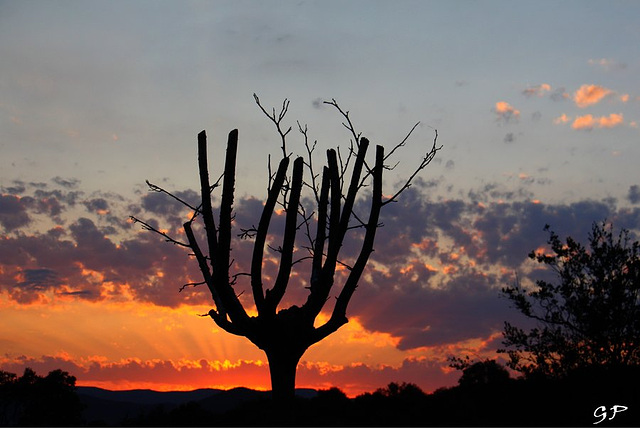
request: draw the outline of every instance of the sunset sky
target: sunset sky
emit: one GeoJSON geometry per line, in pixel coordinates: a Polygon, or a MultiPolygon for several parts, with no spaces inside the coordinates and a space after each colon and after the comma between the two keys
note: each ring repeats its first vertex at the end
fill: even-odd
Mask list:
{"type": "MultiPolygon", "coordinates": [[[[442,149],[398,203],[385,206],[373,256],[348,310],[350,323],[306,352],[298,369],[297,387],[339,387],[351,396],[396,382],[414,382],[426,391],[456,384],[460,373],[448,367],[448,357],[497,358],[503,322],[521,320],[499,291],[519,277],[525,286],[547,274],[526,257],[531,250],[546,248],[545,223],[560,234],[585,239],[593,221],[609,220],[615,227],[640,232],[640,3],[636,1],[145,1],[0,1],[0,369],[20,373],[28,366],[43,374],[60,367],[77,377],[78,384],[120,389],[270,388],[265,355],[246,340],[223,332],[205,315],[213,304],[206,288],[178,288],[201,277],[188,252],[129,222],[131,214],[176,235],[190,212],[161,194],[147,191],[145,179],[197,203],[196,135],[204,128],[209,136],[212,177],[220,176],[227,132],[239,128],[238,175],[235,206],[237,227],[256,225],[267,187],[268,155],[277,160],[281,144],[274,127],[254,103],[253,92],[269,110],[289,98],[289,149],[307,155],[296,121],[308,125],[310,140],[318,140],[317,154],[337,145],[346,149],[350,138],[337,111],[322,101],[336,99],[363,135],[391,150],[417,122],[421,123],[396,157],[399,166],[386,172],[384,192],[389,195],[413,170],[437,133],[442,149]]],[[[235,270],[242,271],[251,252],[251,241],[234,242],[235,270]]],[[[296,286],[292,282],[288,304],[304,298],[305,263],[296,286]]],[[[277,254],[267,255],[264,272],[275,273],[277,254]]],[[[249,307],[249,292],[240,296],[249,307]]]]}

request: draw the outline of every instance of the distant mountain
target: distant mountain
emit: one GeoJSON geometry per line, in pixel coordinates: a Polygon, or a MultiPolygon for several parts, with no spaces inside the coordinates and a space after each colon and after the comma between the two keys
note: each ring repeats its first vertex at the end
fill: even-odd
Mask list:
{"type": "Polygon", "coordinates": [[[198,389],[191,391],[175,391],[163,392],[146,389],[125,390],[119,391],[113,391],[95,387],[78,387],[77,391],[79,395],[89,396],[105,400],[118,401],[140,404],[173,404],[177,405],[193,401],[198,401],[211,396],[226,391],[219,389],[198,389]]]}
{"type": "MultiPolygon", "coordinates": [[[[233,409],[245,402],[270,398],[271,391],[258,391],[245,388],[235,388],[230,390],[210,389],[199,389],[191,391],[177,391],[163,392],[141,389],[136,390],[114,391],[93,387],[77,387],[77,392],[82,402],[86,407],[83,413],[85,421],[89,424],[119,425],[126,419],[131,419],[141,417],[159,409],[167,413],[177,407],[192,402],[198,404],[201,409],[213,414],[221,414],[233,409]]],[[[317,396],[317,391],[312,389],[297,389],[296,395],[303,398],[311,398],[317,396]]]]}

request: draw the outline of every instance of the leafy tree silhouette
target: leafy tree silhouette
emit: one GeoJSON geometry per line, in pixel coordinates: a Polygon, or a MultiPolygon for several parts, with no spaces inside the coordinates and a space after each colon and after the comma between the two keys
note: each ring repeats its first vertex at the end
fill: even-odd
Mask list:
{"type": "Polygon", "coordinates": [[[82,405],[75,391],[75,384],[76,378],[59,369],[51,371],[46,377],[39,376],[30,368],[26,368],[22,376],[18,377],[12,373],[0,371],[0,426],[65,426],[78,425],[82,422],[81,417],[82,405]]]}
{"type": "Polygon", "coordinates": [[[309,144],[307,128],[297,124],[307,152],[306,158],[298,157],[294,160],[292,175],[287,174],[292,155],[287,149],[287,137],[292,128],[285,129],[283,123],[289,104],[286,98],[279,112],[274,107],[270,113],[263,108],[258,97],[254,94],[256,104],[275,126],[280,138],[282,156],[275,174],[269,169],[268,194],[257,227],[241,230],[240,237],[255,239],[249,272],[231,273],[233,207],[238,130],[231,131],[228,138],[224,173],[213,186],[209,180],[206,133],[202,131],[198,136],[198,162],[200,177],[201,203],[196,207],[161,188],[148,182],[151,190],[166,193],[192,210],[194,216],[183,226],[188,243],[178,241],[144,221],[131,217],[146,229],[160,234],[166,239],[191,250],[203,275],[203,281],[192,285],[207,284],[216,307],[207,313],[219,327],[232,334],[245,337],[265,352],[269,363],[273,397],[280,402],[293,399],[295,391],[295,377],[297,364],[306,350],[347,323],[346,309],[372,252],[381,210],[386,205],[395,201],[411,184],[416,175],[428,165],[441,147],[436,147],[437,135],[416,168],[406,181],[387,198],[383,198],[382,185],[383,171],[390,168],[386,163],[397,150],[404,146],[418,124],[386,156],[383,146],[376,146],[374,163],[365,159],[370,142],[356,131],[347,112],[343,111],[335,100],[326,103],[334,107],[342,116],[344,125],[351,135],[347,154],[331,148],[326,154],[327,163],[320,174],[314,169],[313,156],[315,144],[309,144]],[[295,265],[309,259],[311,266],[307,301],[302,305],[279,309],[295,265]],[[315,321],[328,300],[336,279],[336,272],[339,267],[348,271],[328,320],[316,326],[315,321]],[[271,287],[266,290],[262,271],[266,246],[280,254],[279,271],[271,287]],[[268,245],[269,226],[276,206],[284,210],[285,224],[281,246],[268,245]],[[238,277],[248,275],[257,316],[249,316],[234,287],[238,277]],[[350,265],[339,257],[347,236],[357,236],[358,230],[363,231],[359,236],[361,244],[358,254],[350,265]],[[371,202],[367,219],[353,211],[358,197],[366,186],[371,186],[371,202]],[[219,184],[222,179],[222,193],[218,224],[214,219],[211,193],[219,184]],[[202,249],[192,228],[199,218],[204,225],[208,254],[202,249]],[[296,235],[301,229],[308,243],[302,247],[309,255],[295,260],[296,235]],[[302,195],[304,189],[309,189],[315,206],[312,211],[306,207],[302,195]],[[304,178],[305,169],[310,177],[304,178]]]}
{"type": "Polygon", "coordinates": [[[461,387],[474,387],[480,385],[499,385],[504,384],[510,380],[509,372],[501,365],[494,360],[488,359],[482,361],[478,361],[472,364],[470,363],[467,365],[458,367],[464,372],[458,381],[458,382],[461,387]]]}
{"type": "Polygon", "coordinates": [[[538,280],[536,289],[527,290],[518,283],[511,287],[504,288],[503,292],[521,313],[538,322],[539,326],[527,331],[505,322],[503,345],[509,347],[498,352],[507,352],[510,358],[508,366],[529,376],[539,375],[555,377],[563,377],[572,372],[595,367],[614,370],[640,365],[640,248],[640,243],[631,241],[628,230],[623,229],[616,237],[613,233],[613,227],[605,222],[594,223],[588,237],[589,249],[569,236],[564,243],[548,225],[544,229],[550,233],[549,242],[553,254],[531,252],[528,257],[549,267],[556,273],[558,283],[538,280]]]}

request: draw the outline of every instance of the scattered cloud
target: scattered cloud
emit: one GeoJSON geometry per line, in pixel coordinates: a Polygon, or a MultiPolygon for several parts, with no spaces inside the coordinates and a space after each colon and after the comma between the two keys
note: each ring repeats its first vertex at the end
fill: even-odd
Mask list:
{"type": "Polygon", "coordinates": [[[529,97],[536,96],[541,97],[545,95],[545,93],[550,92],[552,89],[550,85],[545,83],[538,85],[527,88],[521,92],[527,97],[529,97]]]}
{"type": "Polygon", "coordinates": [[[61,177],[57,176],[51,180],[55,183],[65,188],[66,188],[70,189],[77,188],[80,183],[80,180],[76,179],[77,178],[65,179],[61,177]]]}
{"type": "Polygon", "coordinates": [[[0,225],[8,232],[24,226],[30,223],[31,219],[27,211],[27,206],[22,198],[14,195],[0,195],[0,225]]]}
{"type": "Polygon", "coordinates": [[[503,141],[503,142],[508,143],[512,143],[516,141],[516,137],[515,137],[514,133],[507,133],[504,138],[503,141]]]}
{"type": "Polygon", "coordinates": [[[578,107],[583,108],[590,106],[599,102],[605,97],[612,93],[611,90],[598,85],[588,85],[584,84],[574,94],[573,99],[578,107]]]}
{"type": "Polygon", "coordinates": [[[563,124],[568,123],[571,119],[571,117],[569,117],[565,114],[563,113],[562,115],[554,119],[553,122],[555,124],[563,124]]]}
{"type": "Polygon", "coordinates": [[[572,124],[572,128],[578,130],[591,130],[594,128],[611,128],[622,125],[624,122],[624,118],[622,114],[617,114],[613,113],[608,116],[595,117],[590,114],[585,115],[576,117],[572,124]]]}
{"type": "Polygon", "coordinates": [[[502,122],[507,123],[513,120],[517,121],[520,115],[520,111],[516,109],[508,103],[503,101],[500,101],[495,104],[493,111],[498,115],[496,120],[502,122]]]}
{"type": "MultiPolygon", "coordinates": [[[[374,252],[349,309],[367,331],[392,335],[398,350],[405,352],[489,337],[500,331],[503,322],[513,316],[513,311],[499,297],[501,287],[513,281],[513,272],[519,272],[522,281],[532,281],[541,272],[530,269],[527,253],[546,244],[545,223],[559,232],[579,238],[586,237],[592,222],[608,218],[619,227],[639,229],[639,209],[617,209],[612,202],[583,201],[570,204],[546,204],[532,198],[526,187],[543,182],[527,174],[514,174],[518,189],[510,190],[488,184],[471,192],[463,199],[434,200],[428,196],[440,183],[420,181],[405,191],[401,203],[385,206],[374,252]]],[[[201,274],[185,249],[167,243],[153,233],[133,228],[131,224],[110,222],[103,211],[120,218],[137,205],[140,216],[179,239],[183,216],[164,204],[182,205],[173,199],[160,200],[157,193],[140,194],[134,202],[115,195],[68,198],[69,190],[49,194],[60,204],[62,223],[40,231],[30,228],[28,219],[44,215],[36,202],[23,203],[21,199],[34,198],[36,192],[49,192],[47,188],[31,188],[24,187],[34,195],[4,196],[0,201],[8,201],[18,220],[8,220],[13,232],[0,239],[0,290],[11,303],[20,305],[55,304],[57,299],[97,302],[125,301],[174,308],[184,305],[211,305],[206,288],[196,287],[177,292],[182,284],[199,280],[201,274]],[[74,215],[66,215],[70,200],[75,202],[74,215]]],[[[236,228],[249,227],[256,222],[262,207],[261,200],[247,196],[238,198],[235,205],[236,228]]],[[[310,263],[303,261],[296,265],[297,272],[283,304],[297,303],[306,298],[306,282],[310,274],[310,263]]],[[[233,245],[233,272],[247,272],[252,250],[252,242],[236,240],[233,245]]],[[[344,262],[349,263],[357,254],[362,236],[355,228],[344,246],[344,262]]],[[[265,287],[278,273],[278,254],[267,251],[264,265],[265,287]]],[[[640,200],[640,190],[632,185],[627,199],[634,204],[640,200]]],[[[282,230],[285,216],[275,214],[271,230],[282,230]]],[[[362,215],[368,210],[368,201],[359,199],[354,209],[362,215]]],[[[339,271],[335,285],[337,294],[345,278],[339,271]]],[[[271,235],[267,242],[276,249],[279,244],[277,235],[271,235]]],[[[250,289],[242,276],[235,290],[250,289]]],[[[616,121],[607,117],[602,126],[616,121]]],[[[182,191],[184,197],[193,196],[190,191],[182,191]]],[[[248,291],[241,298],[251,301],[248,291]]],[[[331,311],[333,298],[326,309],[331,311]]],[[[195,231],[201,238],[202,229],[195,231]]]]}
{"type": "Polygon", "coordinates": [[[592,66],[596,66],[600,67],[606,71],[615,70],[622,70],[627,68],[627,64],[613,60],[613,59],[602,58],[600,59],[589,59],[588,64],[592,66]]]}
{"type": "Polygon", "coordinates": [[[552,91],[549,96],[551,100],[556,101],[562,101],[566,100],[570,98],[570,94],[565,91],[567,90],[563,87],[559,87],[552,91]]]}

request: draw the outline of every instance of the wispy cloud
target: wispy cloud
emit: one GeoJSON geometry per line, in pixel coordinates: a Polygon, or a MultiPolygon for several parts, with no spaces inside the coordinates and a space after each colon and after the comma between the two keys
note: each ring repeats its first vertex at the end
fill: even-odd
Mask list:
{"type": "Polygon", "coordinates": [[[522,94],[528,97],[535,96],[541,97],[552,90],[551,85],[544,83],[543,84],[532,86],[523,90],[522,94]]]}
{"type": "Polygon", "coordinates": [[[550,93],[549,98],[554,101],[562,101],[566,100],[570,98],[570,94],[565,91],[567,90],[563,87],[559,87],[554,90],[550,93]]]}
{"type": "Polygon", "coordinates": [[[588,65],[600,67],[606,71],[615,70],[622,70],[627,68],[627,64],[613,60],[613,59],[602,58],[600,59],[588,59],[588,65]]]}

